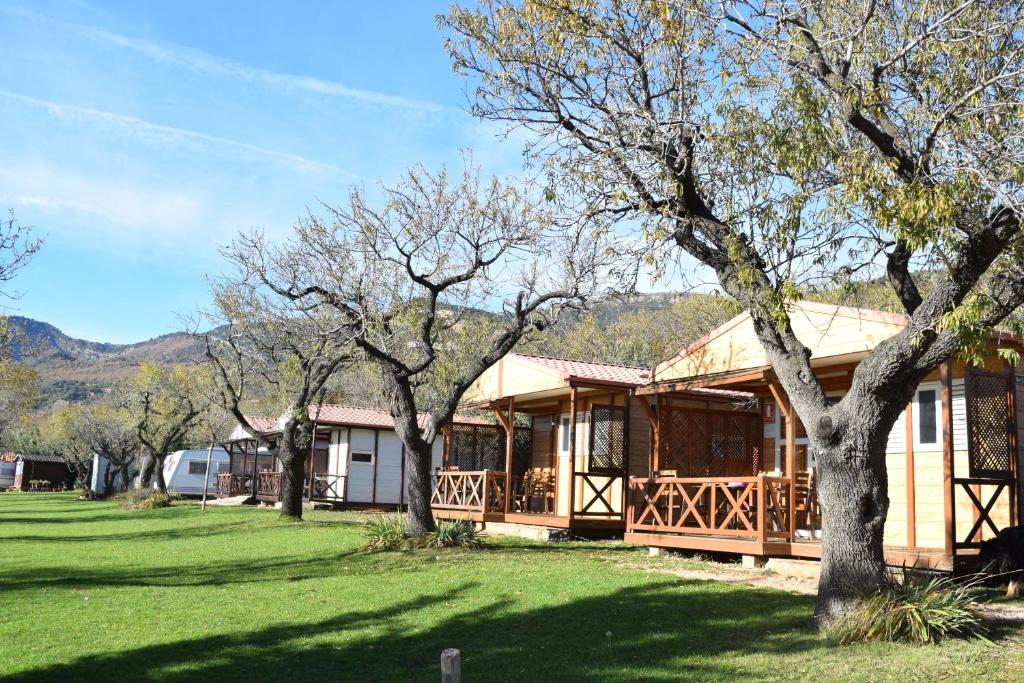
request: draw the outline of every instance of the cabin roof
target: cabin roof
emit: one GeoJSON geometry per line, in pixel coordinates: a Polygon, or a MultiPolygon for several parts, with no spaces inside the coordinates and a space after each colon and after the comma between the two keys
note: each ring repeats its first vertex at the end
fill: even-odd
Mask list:
{"type": "Polygon", "coordinates": [[[16,459],[24,461],[41,462],[58,463],[65,464],[65,460],[59,456],[47,454],[17,454],[16,459]]]}
{"type": "Polygon", "coordinates": [[[276,418],[268,416],[246,416],[246,421],[259,433],[264,433],[272,431],[276,428],[277,420],[276,418]]]}
{"type": "Polygon", "coordinates": [[[513,357],[546,369],[552,370],[568,380],[590,381],[618,383],[625,385],[638,385],[646,383],[650,373],[650,368],[595,362],[589,362],[563,358],[510,353],[505,358],[513,357]]]}
{"type": "MultiPolygon", "coordinates": [[[[319,425],[342,426],[354,426],[374,428],[394,429],[394,419],[388,411],[374,408],[333,404],[322,404],[318,406],[314,404],[309,407],[310,417],[319,425]]],[[[492,422],[475,416],[458,414],[454,417],[453,422],[459,424],[492,424],[492,422]]],[[[418,413],[418,423],[421,429],[426,425],[428,413],[418,413]]]]}
{"type": "MultiPolygon", "coordinates": [[[[813,364],[823,365],[850,360],[858,360],[881,342],[899,333],[910,321],[910,316],[870,309],[858,308],[805,301],[794,301],[786,304],[794,332],[810,351],[813,364]]],[[[705,335],[654,368],[652,382],[658,382],[732,373],[766,367],[770,364],[765,351],[754,331],[750,313],[745,311],[705,335]]]]}

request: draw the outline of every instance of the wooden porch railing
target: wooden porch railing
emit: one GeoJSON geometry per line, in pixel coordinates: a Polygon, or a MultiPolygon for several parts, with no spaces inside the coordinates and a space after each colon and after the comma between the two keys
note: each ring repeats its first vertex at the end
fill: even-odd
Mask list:
{"type": "Polygon", "coordinates": [[[346,477],[344,475],[314,474],[313,480],[312,499],[341,501],[345,499],[345,481],[346,477]]]}
{"type": "Polygon", "coordinates": [[[242,495],[252,492],[252,475],[237,473],[218,473],[216,483],[217,496],[230,497],[242,495]]]}
{"type": "Polygon", "coordinates": [[[1015,480],[1011,477],[968,477],[954,479],[953,499],[952,504],[955,511],[957,508],[958,494],[962,494],[971,504],[973,524],[965,535],[957,530],[961,527],[957,518],[954,533],[954,550],[975,549],[980,548],[982,539],[996,536],[1002,527],[1015,525],[1015,480]]]}
{"type": "MultiPolygon", "coordinates": [[[[691,478],[668,477],[644,479],[634,478],[629,481],[629,509],[627,515],[627,531],[734,537],[761,541],[776,540],[791,540],[802,535],[809,539],[815,538],[818,530],[800,524],[794,509],[801,507],[798,500],[794,506],[794,486],[790,478],[764,476],[691,478]]],[[[807,520],[813,519],[813,515],[806,515],[807,520]]]]}
{"type": "Polygon", "coordinates": [[[255,494],[257,498],[268,499],[276,501],[281,500],[281,492],[282,472],[262,471],[257,474],[256,489],[255,494]]]}
{"type": "Polygon", "coordinates": [[[436,509],[484,512],[505,512],[505,489],[506,473],[497,471],[484,470],[482,471],[441,471],[437,473],[435,485],[431,500],[431,507],[436,509]]]}
{"type": "Polygon", "coordinates": [[[624,491],[626,479],[626,475],[615,472],[608,473],[592,472],[575,472],[574,484],[577,494],[574,499],[573,516],[606,519],[625,519],[627,508],[624,491]]]}

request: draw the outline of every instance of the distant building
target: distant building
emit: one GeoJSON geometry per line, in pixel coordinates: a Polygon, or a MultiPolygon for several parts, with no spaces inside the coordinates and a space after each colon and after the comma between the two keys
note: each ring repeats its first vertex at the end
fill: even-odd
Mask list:
{"type": "Polygon", "coordinates": [[[61,490],[74,484],[73,471],[63,459],[56,455],[2,453],[0,457],[0,488],[28,491],[32,489],[53,490],[61,490]],[[13,463],[13,476],[10,476],[10,471],[13,463]]]}

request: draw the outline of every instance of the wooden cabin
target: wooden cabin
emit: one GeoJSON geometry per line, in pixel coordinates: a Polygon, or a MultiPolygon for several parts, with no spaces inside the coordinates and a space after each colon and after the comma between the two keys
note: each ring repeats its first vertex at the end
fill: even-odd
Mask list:
{"type": "MultiPolygon", "coordinates": [[[[311,457],[307,458],[304,498],[309,501],[329,504],[337,508],[400,507],[406,503],[406,463],[404,446],[394,430],[394,420],[387,411],[364,407],[324,404],[309,406],[310,418],[314,421],[316,437],[312,446],[311,457]]],[[[223,445],[229,455],[229,471],[218,475],[217,490],[220,497],[249,495],[254,502],[276,503],[281,500],[282,467],[278,455],[282,418],[253,417],[248,419],[256,434],[239,425],[223,445]]],[[[442,459],[442,439],[434,443],[432,468],[440,467],[442,459]]],[[[484,423],[478,420],[460,417],[456,425],[484,423]]]]}
{"type": "MultiPolygon", "coordinates": [[[[652,370],[649,383],[634,392],[654,416],[650,469],[652,476],[631,477],[625,541],[644,545],[769,556],[821,557],[821,511],[817,499],[816,468],[804,428],[793,411],[754,332],[749,313],[740,314],[652,370]],[[690,394],[696,389],[726,390],[745,397],[723,412],[696,404],[690,394]]],[[[969,367],[955,360],[925,378],[889,436],[887,455],[890,507],[883,540],[890,563],[949,570],[974,561],[981,541],[1018,522],[1021,494],[1019,478],[1022,406],[1017,394],[1024,377],[998,357],[996,344],[1021,350],[1020,340],[997,335],[983,367],[969,367]]],[[[854,367],[879,343],[900,332],[910,320],[904,315],[806,302],[788,304],[794,333],[812,351],[811,365],[828,395],[838,400],[850,386],[854,367]]]]}
{"type": "Polygon", "coordinates": [[[74,485],[74,473],[65,460],[57,455],[2,453],[0,459],[4,463],[1,468],[6,476],[0,486],[6,489],[23,491],[36,490],[63,490],[74,485]]]}
{"type": "Polygon", "coordinates": [[[648,474],[651,427],[642,403],[632,396],[635,388],[645,383],[650,369],[524,355],[512,352],[486,371],[469,390],[464,400],[473,407],[495,412],[499,426],[455,426],[447,431],[443,465],[438,474],[431,507],[438,518],[470,518],[483,524],[499,522],[580,531],[622,532],[625,527],[627,477],[648,474]]]}

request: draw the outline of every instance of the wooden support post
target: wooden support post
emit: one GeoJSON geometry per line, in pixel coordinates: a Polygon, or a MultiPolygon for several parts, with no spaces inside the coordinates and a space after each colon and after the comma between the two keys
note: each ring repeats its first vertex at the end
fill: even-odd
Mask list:
{"type": "Polygon", "coordinates": [[[458,649],[450,648],[441,652],[441,677],[442,683],[461,683],[461,671],[460,652],[458,649]]]}
{"type": "Polygon", "coordinates": [[[633,390],[629,390],[625,395],[624,404],[623,423],[623,475],[624,481],[630,470],[630,445],[631,427],[630,423],[631,413],[630,411],[633,398],[633,390]]]}
{"type": "Polygon", "coordinates": [[[758,538],[761,545],[760,554],[764,554],[764,545],[767,540],[767,517],[766,512],[767,506],[766,502],[767,490],[765,476],[762,474],[757,477],[757,520],[758,538]]]}
{"type": "Polygon", "coordinates": [[[379,463],[379,437],[380,433],[379,430],[374,430],[374,447],[373,462],[372,485],[371,501],[376,502],[377,478],[377,474],[379,463]]]}
{"type": "Polygon", "coordinates": [[[511,480],[512,478],[512,464],[514,444],[515,414],[515,396],[509,398],[507,409],[507,421],[505,422],[506,436],[505,481],[504,484],[504,512],[507,514],[510,510],[511,480]]]}
{"type": "Polygon", "coordinates": [[[206,462],[206,469],[204,479],[204,483],[201,506],[201,510],[205,512],[207,505],[208,489],[209,483],[210,469],[212,462],[212,454],[214,447],[214,442],[211,441],[208,451],[206,462]]]}
{"type": "Polygon", "coordinates": [[[786,474],[789,480],[788,512],[789,524],[789,539],[791,543],[796,537],[796,497],[795,474],[796,447],[795,440],[796,436],[795,419],[795,412],[787,396],[786,405],[786,474]]]}
{"type": "Polygon", "coordinates": [[[317,435],[317,423],[314,421],[313,426],[312,435],[310,448],[308,456],[309,460],[309,473],[308,496],[312,502],[314,487],[315,467],[314,463],[317,435]]]}
{"type": "Polygon", "coordinates": [[[655,398],[655,421],[652,427],[653,432],[651,466],[651,474],[660,469],[661,465],[660,459],[661,449],[660,418],[663,412],[661,408],[662,398],[662,394],[657,394],[655,398]]]}
{"type": "Polygon", "coordinates": [[[947,360],[940,367],[942,428],[943,434],[943,489],[945,520],[944,548],[947,555],[955,558],[956,520],[955,516],[954,461],[954,450],[952,428],[952,371],[951,362],[947,360]]]}
{"type": "Polygon", "coordinates": [[[907,536],[907,545],[911,548],[916,547],[916,514],[915,463],[913,439],[913,413],[912,402],[905,408],[905,430],[906,476],[907,536]]]}
{"type": "Polygon", "coordinates": [[[570,409],[569,432],[569,461],[568,465],[569,475],[569,497],[568,516],[570,523],[574,515],[575,493],[575,477],[576,435],[577,399],[577,387],[572,386],[570,390],[570,409]]]}

